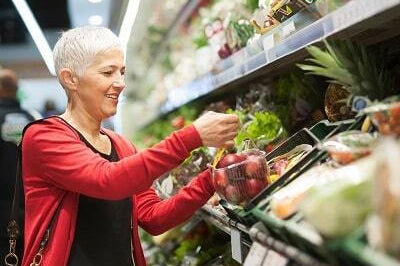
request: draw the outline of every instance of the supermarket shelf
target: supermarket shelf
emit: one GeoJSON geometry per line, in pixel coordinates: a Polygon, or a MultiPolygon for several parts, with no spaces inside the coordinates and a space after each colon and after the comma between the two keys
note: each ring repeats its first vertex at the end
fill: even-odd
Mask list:
{"type": "Polygon", "coordinates": [[[284,23],[280,27],[266,35],[255,44],[245,48],[224,60],[216,67],[221,69],[218,73],[209,73],[184,86],[169,92],[166,102],[161,107],[160,115],[169,113],[183,105],[206,96],[220,94],[228,91],[234,86],[239,85],[246,81],[267,74],[273,74],[285,67],[306,57],[305,47],[329,37],[336,38],[351,38],[364,41],[369,44],[373,42],[379,42],[399,34],[398,26],[400,7],[400,0],[352,0],[340,8],[313,22],[293,34],[287,34],[288,29],[293,24],[296,17],[300,16],[301,12],[284,23]],[[282,41],[276,43],[277,30],[282,41]]]}
{"type": "Polygon", "coordinates": [[[234,228],[240,231],[243,236],[241,243],[250,248],[255,240],[262,245],[284,256],[297,265],[310,266],[327,266],[327,265],[317,260],[294,247],[288,245],[280,241],[273,238],[267,234],[265,230],[259,229],[262,227],[261,224],[256,225],[250,228],[230,218],[221,212],[212,208],[212,207],[206,205],[201,208],[199,213],[200,217],[212,224],[225,233],[231,236],[231,228],[234,228]]]}
{"type": "Polygon", "coordinates": [[[209,206],[206,205],[201,208],[200,213],[201,217],[209,222],[214,225],[222,231],[229,235],[231,234],[231,228],[233,227],[237,229],[243,234],[244,238],[242,239],[242,243],[249,247],[251,246],[251,243],[249,235],[249,228],[242,224],[237,222],[237,221],[231,219],[227,216],[221,212],[216,210],[209,206]]]}
{"type": "Polygon", "coordinates": [[[182,25],[184,23],[188,20],[193,13],[198,7],[201,2],[201,0],[188,0],[184,6],[181,9],[178,14],[169,26],[167,31],[163,37],[160,47],[155,51],[152,57],[153,58],[152,63],[156,62],[163,53],[164,52],[171,37],[174,36],[179,29],[182,25]]]}
{"type": "Polygon", "coordinates": [[[273,250],[278,253],[291,260],[299,265],[310,266],[327,266],[327,264],[321,262],[308,255],[294,247],[285,244],[269,236],[264,230],[260,230],[257,226],[252,227],[250,231],[250,235],[253,240],[256,241],[266,247],[273,250]]]}

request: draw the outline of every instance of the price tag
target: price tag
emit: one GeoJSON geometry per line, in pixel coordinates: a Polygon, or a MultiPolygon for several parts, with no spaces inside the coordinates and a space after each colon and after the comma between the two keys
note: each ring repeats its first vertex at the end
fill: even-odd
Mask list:
{"type": "Polygon", "coordinates": [[[263,266],[286,266],[288,263],[288,259],[274,251],[273,250],[269,250],[262,265],[263,266]]]}
{"type": "Polygon", "coordinates": [[[290,21],[289,23],[285,23],[282,27],[282,37],[285,38],[287,37],[292,33],[296,31],[296,29],[294,21],[290,21]]]}
{"type": "Polygon", "coordinates": [[[272,49],[274,46],[274,36],[271,32],[271,34],[269,34],[263,38],[262,42],[263,44],[263,48],[266,53],[268,52],[268,50],[272,49]]]}
{"type": "Polygon", "coordinates": [[[274,46],[274,35],[271,33],[263,38],[262,41],[264,51],[266,59],[266,62],[269,63],[271,59],[269,53],[269,52],[274,46]]]}
{"type": "Polygon", "coordinates": [[[238,262],[241,263],[243,262],[243,258],[241,242],[241,232],[237,229],[233,227],[231,227],[231,242],[232,258],[238,262]]]}
{"type": "Polygon", "coordinates": [[[246,266],[262,265],[262,263],[268,251],[266,247],[257,242],[254,242],[251,247],[248,255],[243,265],[246,266]]]}

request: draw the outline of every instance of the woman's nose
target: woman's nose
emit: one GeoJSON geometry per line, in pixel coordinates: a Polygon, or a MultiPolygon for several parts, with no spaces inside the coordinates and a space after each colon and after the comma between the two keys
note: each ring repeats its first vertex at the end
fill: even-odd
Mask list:
{"type": "Polygon", "coordinates": [[[120,79],[113,82],[112,85],[114,87],[120,88],[121,89],[125,88],[126,85],[123,77],[120,78],[120,79]]]}

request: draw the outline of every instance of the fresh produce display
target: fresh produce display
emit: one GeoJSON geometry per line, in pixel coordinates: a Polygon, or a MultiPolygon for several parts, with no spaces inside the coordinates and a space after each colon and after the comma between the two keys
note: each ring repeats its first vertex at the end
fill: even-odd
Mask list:
{"type": "Polygon", "coordinates": [[[348,131],[336,135],[326,141],[322,143],[322,148],[327,151],[333,160],[341,164],[347,164],[352,162],[358,159],[366,156],[370,154],[376,141],[376,137],[368,133],[364,133],[360,131],[348,131]]]}
{"type": "Polygon", "coordinates": [[[294,149],[286,153],[276,157],[270,161],[268,163],[271,169],[270,178],[272,182],[279,178],[280,177],[288,170],[300,161],[304,155],[305,156],[312,148],[312,146],[307,144],[297,145],[294,149]]]}
{"type": "Polygon", "coordinates": [[[384,52],[369,52],[365,46],[359,45],[349,41],[324,41],[326,51],[316,46],[310,46],[306,48],[312,57],[305,60],[312,63],[311,65],[302,64],[298,64],[299,67],[310,74],[322,76],[331,79],[335,85],[331,85],[329,96],[325,99],[328,118],[334,121],[345,119],[355,115],[355,113],[351,114],[351,109],[345,106],[351,105],[351,97],[356,96],[363,96],[368,97],[370,101],[378,100],[382,100],[389,96],[396,94],[396,92],[393,81],[393,75],[385,64],[384,57],[384,52]]]}
{"type": "Polygon", "coordinates": [[[400,232],[399,228],[400,218],[400,182],[399,178],[400,166],[399,162],[400,158],[400,143],[392,139],[385,139],[376,150],[376,157],[378,161],[378,166],[375,172],[373,191],[374,199],[374,211],[368,224],[367,229],[368,239],[371,246],[387,253],[395,258],[400,259],[400,232]]]}
{"type": "Polygon", "coordinates": [[[279,76],[273,83],[272,89],[267,98],[268,106],[267,110],[273,111],[280,119],[288,132],[293,133],[304,127],[308,127],[326,118],[323,112],[324,102],[324,88],[324,83],[320,82],[316,77],[310,75],[306,75],[301,71],[296,69],[287,74],[279,76]]]}
{"type": "Polygon", "coordinates": [[[273,113],[269,112],[260,112],[250,113],[246,111],[237,111],[232,112],[238,115],[241,120],[242,125],[243,125],[235,139],[235,145],[238,147],[242,146],[244,140],[249,139],[253,141],[257,146],[258,148],[265,149],[269,152],[274,146],[267,146],[270,144],[275,144],[281,139],[285,136],[285,131],[279,118],[273,113]]]}
{"type": "Polygon", "coordinates": [[[221,158],[216,165],[216,167],[211,166],[214,187],[219,195],[228,202],[235,205],[244,205],[261,191],[265,187],[269,184],[269,169],[265,159],[265,153],[257,150],[248,150],[242,152],[239,154],[228,154],[221,158]]]}
{"type": "Polygon", "coordinates": [[[382,103],[369,107],[363,111],[368,114],[373,122],[377,127],[379,131],[382,135],[391,135],[399,137],[400,135],[400,102],[394,102],[396,103],[386,104],[382,103]]]}
{"type": "Polygon", "coordinates": [[[376,160],[372,157],[367,157],[347,166],[336,169],[331,178],[326,179],[322,182],[312,188],[307,195],[300,209],[306,220],[311,224],[326,238],[338,238],[346,236],[357,229],[364,224],[373,207],[372,199],[373,179],[376,167],[376,160]]]}
{"type": "MultiPolygon", "coordinates": [[[[317,0],[288,0],[284,1],[278,0],[273,1],[268,1],[269,5],[262,4],[259,10],[258,9],[251,20],[251,23],[259,34],[264,34],[268,32],[272,29],[285,21],[317,0]]],[[[260,1],[261,4],[264,1],[260,1]]]]}
{"type": "Polygon", "coordinates": [[[285,187],[273,194],[271,198],[271,210],[273,214],[277,217],[281,219],[285,219],[297,212],[299,208],[305,197],[311,188],[320,181],[324,179],[332,178],[333,168],[326,164],[322,164],[324,165],[319,165],[312,168],[302,175],[285,187]]]}
{"type": "MultiPolygon", "coordinates": [[[[370,17],[365,32],[363,22],[351,25],[348,40],[346,30],[328,35],[329,41],[305,47],[311,57],[301,64],[303,40],[311,39],[313,34],[327,33],[347,20],[346,15],[359,12],[353,6],[363,8],[362,1],[340,0],[226,0],[177,1],[166,0],[162,8],[155,6],[146,38],[150,43],[135,44],[141,57],[128,64],[137,66],[130,77],[132,84],[145,88],[142,92],[128,92],[126,97],[138,99],[164,115],[137,134],[140,147],[148,147],[190,123],[204,111],[233,112],[240,117],[241,125],[233,147],[213,163],[212,158],[219,158],[220,150],[205,148],[194,151],[186,161],[154,183],[161,197],[171,197],[188,184],[200,171],[211,169],[213,185],[217,193],[194,216],[216,226],[218,234],[203,225],[187,235],[183,226],[157,243],[150,265],[237,265],[223,261],[236,253],[240,242],[243,257],[247,255],[247,244],[266,241],[260,245],[269,250],[280,249],[280,256],[287,257],[282,265],[320,265],[395,266],[400,265],[400,184],[399,179],[400,143],[400,99],[388,103],[387,97],[398,94],[400,75],[398,55],[399,39],[391,21],[382,26],[374,23],[383,16],[370,17]],[[175,12],[184,6],[183,16],[163,25],[159,11],[168,5],[175,12]],[[309,128],[327,117],[326,126],[311,129],[313,142],[304,137],[292,138],[304,128],[309,128]],[[276,147],[288,137],[289,148],[279,149],[279,156],[275,156],[276,147]],[[317,20],[347,2],[351,3],[328,18],[317,20]],[[184,101],[189,101],[186,107],[169,114],[164,114],[184,101]],[[378,263],[386,256],[394,260],[394,264],[378,263]],[[382,43],[364,35],[376,32],[382,43]],[[247,139],[255,143],[251,150],[245,145],[247,139]],[[300,49],[289,56],[282,56],[293,50],[292,46],[300,49]],[[361,254],[358,260],[350,257],[351,252],[361,254]],[[348,243],[358,243],[362,248],[358,249],[348,243]],[[369,123],[360,124],[367,114],[369,123]],[[241,234],[234,236],[235,229],[241,234]]],[[[279,265],[278,261],[265,261],[259,265],[279,265]]]]}

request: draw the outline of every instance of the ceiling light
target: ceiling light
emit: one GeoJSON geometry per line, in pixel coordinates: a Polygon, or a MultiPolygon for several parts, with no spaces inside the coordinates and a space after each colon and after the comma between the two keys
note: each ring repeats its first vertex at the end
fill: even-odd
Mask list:
{"type": "Polygon", "coordinates": [[[124,49],[126,49],[129,38],[130,37],[132,28],[136,18],[137,14],[139,8],[140,0],[129,0],[123,20],[121,26],[119,34],[119,37],[124,47],[124,49]]]}
{"type": "Polygon", "coordinates": [[[102,2],[102,0],[87,0],[91,3],[98,3],[102,2]]]}
{"type": "Polygon", "coordinates": [[[20,15],[24,23],[36,45],[50,73],[55,77],[55,71],[52,51],[43,33],[25,0],[12,0],[12,1],[20,15]]]}
{"type": "Polygon", "coordinates": [[[89,17],[88,22],[91,25],[98,26],[102,24],[103,20],[102,16],[98,15],[93,15],[89,17]]]}

